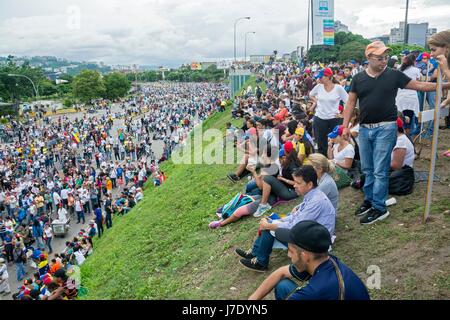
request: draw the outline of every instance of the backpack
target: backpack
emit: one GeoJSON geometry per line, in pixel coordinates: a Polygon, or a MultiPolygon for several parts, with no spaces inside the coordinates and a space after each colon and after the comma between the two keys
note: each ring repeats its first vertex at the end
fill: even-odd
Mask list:
{"type": "Polygon", "coordinates": [[[253,202],[255,201],[253,197],[239,193],[237,193],[228,203],[223,206],[221,211],[222,219],[226,219],[229,217],[240,207],[253,202]]]}
{"type": "Polygon", "coordinates": [[[389,180],[389,194],[394,195],[407,195],[413,192],[414,183],[415,179],[414,172],[413,168],[405,165],[402,169],[393,171],[390,173],[389,180]]]}

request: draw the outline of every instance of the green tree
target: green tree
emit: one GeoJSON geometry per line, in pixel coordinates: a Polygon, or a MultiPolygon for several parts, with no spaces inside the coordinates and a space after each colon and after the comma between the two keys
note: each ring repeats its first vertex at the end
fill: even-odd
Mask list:
{"type": "Polygon", "coordinates": [[[327,63],[332,61],[345,62],[351,59],[359,60],[360,61],[365,60],[364,55],[364,49],[361,56],[361,48],[365,47],[371,42],[358,34],[340,32],[335,33],[335,46],[312,46],[308,52],[308,61],[312,62],[314,61],[318,61],[327,63]],[[351,50],[355,50],[352,54],[351,50]]]}
{"type": "Polygon", "coordinates": [[[39,92],[40,96],[50,96],[57,93],[58,91],[55,83],[52,82],[48,80],[44,80],[40,82],[39,87],[39,92]]]}
{"type": "Polygon", "coordinates": [[[415,45],[410,45],[398,44],[396,45],[387,45],[393,50],[389,53],[391,56],[395,55],[399,56],[400,55],[402,51],[407,50],[412,51],[419,50],[420,52],[424,52],[425,50],[425,48],[421,46],[415,45]]]}
{"type": "Polygon", "coordinates": [[[78,99],[84,103],[89,103],[93,99],[104,97],[106,90],[103,80],[99,72],[91,70],[83,70],[80,74],[75,77],[72,85],[73,87],[73,93],[74,97],[78,99]]]}
{"type": "Polygon", "coordinates": [[[364,61],[365,59],[365,50],[366,46],[367,45],[362,42],[356,41],[353,41],[346,43],[340,47],[337,60],[341,62],[345,62],[354,59],[358,61],[364,61]]]}
{"type": "Polygon", "coordinates": [[[126,75],[116,72],[114,72],[109,74],[104,77],[104,81],[106,89],[106,98],[113,100],[125,96],[131,88],[131,84],[126,75]]]}

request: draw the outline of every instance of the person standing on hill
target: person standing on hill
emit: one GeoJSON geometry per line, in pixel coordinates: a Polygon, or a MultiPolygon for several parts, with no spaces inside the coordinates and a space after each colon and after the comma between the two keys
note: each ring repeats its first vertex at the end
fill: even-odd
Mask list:
{"type": "MultiPolygon", "coordinates": [[[[360,224],[371,224],[377,221],[385,219],[389,216],[385,203],[388,193],[388,184],[391,154],[397,140],[397,107],[395,103],[398,89],[406,89],[429,92],[436,91],[436,83],[414,81],[401,71],[387,68],[388,52],[392,50],[379,41],[375,41],[367,46],[365,52],[369,65],[366,70],[355,75],[352,82],[347,105],[344,111],[343,134],[344,138],[348,138],[350,133],[349,123],[357,102],[359,99],[360,118],[359,147],[362,170],[365,175],[364,193],[365,197],[364,201],[354,214],[361,217],[360,224]]],[[[443,84],[444,89],[450,88],[450,84],[443,84]]]]}

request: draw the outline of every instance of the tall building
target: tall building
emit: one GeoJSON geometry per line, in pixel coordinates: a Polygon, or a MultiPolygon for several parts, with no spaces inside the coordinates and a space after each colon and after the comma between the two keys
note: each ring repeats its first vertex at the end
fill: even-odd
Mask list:
{"type": "Polygon", "coordinates": [[[429,28],[427,31],[427,32],[426,36],[427,42],[429,38],[433,35],[437,33],[437,29],[435,28],[429,28]]]}
{"type": "Polygon", "coordinates": [[[423,47],[427,46],[426,45],[427,34],[428,28],[428,22],[424,23],[422,23],[414,24],[415,23],[408,24],[408,36],[407,43],[410,45],[419,45],[423,47]]]}
{"type": "Polygon", "coordinates": [[[339,20],[335,20],[334,22],[334,26],[335,32],[343,32],[348,33],[349,31],[348,26],[344,24],[340,21],[339,20]]]}
{"type": "MultiPolygon", "coordinates": [[[[428,28],[428,21],[423,23],[408,23],[408,35],[407,44],[412,45],[419,45],[425,47],[428,38],[432,35],[437,32],[437,28],[428,28]]],[[[405,25],[404,21],[399,23],[399,28],[392,28],[389,35],[389,44],[405,44],[404,38],[405,34],[405,25]]]]}
{"type": "Polygon", "coordinates": [[[390,32],[389,39],[389,44],[403,44],[404,42],[405,29],[405,25],[404,21],[399,23],[399,28],[392,28],[390,32]]]}

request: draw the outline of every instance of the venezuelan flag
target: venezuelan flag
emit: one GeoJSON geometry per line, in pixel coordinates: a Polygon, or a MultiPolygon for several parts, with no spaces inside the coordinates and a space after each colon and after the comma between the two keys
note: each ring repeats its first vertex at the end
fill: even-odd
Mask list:
{"type": "Polygon", "coordinates": [[[78,135],[78,133],[74,132],[72,132],[71,137],[74,142],[78,144],[79,142],[80,144],[80,139],[78,135]]]}

